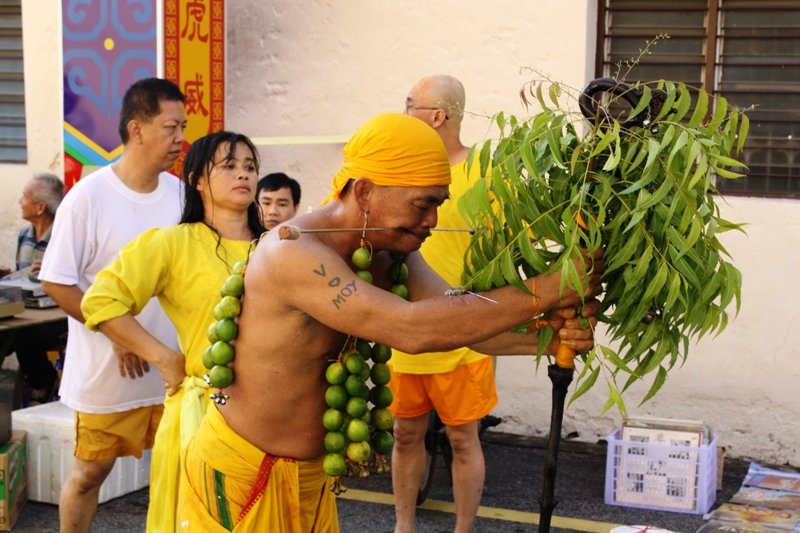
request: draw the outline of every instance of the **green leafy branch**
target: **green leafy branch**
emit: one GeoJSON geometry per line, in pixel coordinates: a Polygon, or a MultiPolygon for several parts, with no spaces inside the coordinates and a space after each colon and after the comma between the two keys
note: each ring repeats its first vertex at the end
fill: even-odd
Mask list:
{"type": "MultiPolygon", "coordinates": [[[[471,150],[468,165],[478,164],[483,178],[459,200],[459,211],[473,226],[485,228],[474,235],[464,261],[464,285],[478,291],[511,284],[527,291],[523,279],[560,270],[563,287],[579,288],[586,273],[577,269],[573,260],[585,249],[605,248],[606,284],[599,321],[606,324],[616,350],[604,345],[581,357],[583,365],[572,402],[592,388],[602,371],[610,391],[603,413],[614,405],[624,412],[623,391],[654,371],[656,376],[642,403],[653,397],[664,384],[670,369],[687,358],[689,339],[724,330],[730,318],[725,310],[735,299],[737,314],[740,306],[741,274],[725,257],[731,258],[716,236],[728,230],[742,230],[742,225],[722,219],[714,198],[714,178],[735,179],[744,165],[737,160],[750,127],[747,115],[728,105],[724,97],[713,99],[701,89],[693,103],[688,86],[665,81],[633,86],[642,92],[638,105],[628,115],[634,118],[648,107],[657,88],[666,95],[663,105],[649,127],[629,127],[604,112],[592,124],[560,103],[566,93],[557,82],[531,82],[520,94],[528,105],[526,93],[537,99],[543,111],[524,120],[501,112],[491,117],[500,135],[471,150]],[[625,377],[624,386],[618,387],[620,377],[625,377]]],[[[545,328],[540,336],[540,354],[552,337],[552,330],[545,328]]]]}

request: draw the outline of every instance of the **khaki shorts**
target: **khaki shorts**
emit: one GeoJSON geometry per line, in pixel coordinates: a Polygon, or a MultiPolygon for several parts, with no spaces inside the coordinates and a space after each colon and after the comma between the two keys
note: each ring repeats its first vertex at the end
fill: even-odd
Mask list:
{"type": "Polygon", "coordinates": [[[389,385],[394,395],[394,400],[389,409],[397,418],[414,418],[422,415],[435,408],[440,418],[446,425],[453,426],[462,425],[483,418],[499,403],[495,388],[492,357],[486,357],[472,363],[459,366],[451,372],[435,374],[413,374],[393,372],[389,385]]]}
{"type": "Polygon", "coordinates": [[[104,414],[94,414],[75,412],[75,457],[86,460],[98,460],[128,456],[141,458],[143,450],[152,448],[156,432],[164,410],[163,404],[159,404],[116,413],[104,414]]]}

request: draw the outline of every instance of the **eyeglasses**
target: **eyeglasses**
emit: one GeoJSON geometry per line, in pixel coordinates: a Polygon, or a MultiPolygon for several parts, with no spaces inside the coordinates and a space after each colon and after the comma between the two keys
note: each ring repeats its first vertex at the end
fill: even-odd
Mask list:
{"type": "MultiPolygon", "coordinates": [[[[414,106],[407,102],[406,101],[405,108],[406,114],[410,114],[415,110],[443,110],[442,108],[434,107],[422,107],[414,106]]],[[[445,113],[445,119],[449,121],[449,116],[445,113]]]]}

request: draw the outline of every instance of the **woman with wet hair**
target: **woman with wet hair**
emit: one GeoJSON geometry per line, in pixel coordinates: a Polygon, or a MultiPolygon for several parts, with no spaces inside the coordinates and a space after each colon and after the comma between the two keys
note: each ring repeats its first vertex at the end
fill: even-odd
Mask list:
{"type": "Polygon", "coordinates": [[[263,232],[258,205],[255,201],[259,162],[257,151],[248,137],[222,130],[195,141],[189,149],[184,163],[185,203],[179,225],[145,232],[120,251],[119,259],[97,275],[94,284],[87,292],[81,304],[88,328],[100,331],[135,354],[147,354],[146,359],[178,361],[169,375],[163,375],[167,392],[164,413],[157,431],[152,454],[150,497],[147,524],[147,532],[173,532],[181,530],[176,515],[180,475],[180,454],[205,413],[211,391],[203,378],[207,371],[202,362],[202,354],[209,345],[207,330],[214,321],[213,310],[220,297],[220,290],[236,263],[246,259],[250,243],[263,232]],[[155,339],[137,323],[134,317],[152,297],[157,297],[176,329],[181,353],[174,352],[155,339]]]}

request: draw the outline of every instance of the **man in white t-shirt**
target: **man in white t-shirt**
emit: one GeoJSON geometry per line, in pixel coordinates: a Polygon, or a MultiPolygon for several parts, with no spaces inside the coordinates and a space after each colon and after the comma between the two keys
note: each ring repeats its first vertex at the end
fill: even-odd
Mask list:
{"type": "MultiPolygon", "coordinates": [[[[161,417],[165,392],[162,377],[179,382],[184,372],[184,359],[176,355],[173,360],[152,362],[160,372],[149,372],[148,363],[102,336],[85,329],[80,305],[84,292],[92,284],[97,273],[117,258],[119,250],[145,230],[176,224],[181,219],[182,185],[179,179],[165,172],[178,160],[185,139],[186,115],[184,109],[184,96],[176,85],[166,80],[151,78],[139,81],[130,87],[123,98],[119,130],[125,150],[119,160],[81,179],[66,196],[57,213],[50,242],[39,275],[44,289],[68,315],[69,332],[65,366],[60,389],[61,401],[75,411],[76,438],[73,467],[62,489],[59,505],[61,532],[88,532],[96,512],[99,490],[118,457],[131,455],[141,458],[142,451],[151,447],[161,417]]],[[[178,347],[175,330],[157,300],[153,299],[137,318],[150,333],[177,352],[178,347]]]]}

